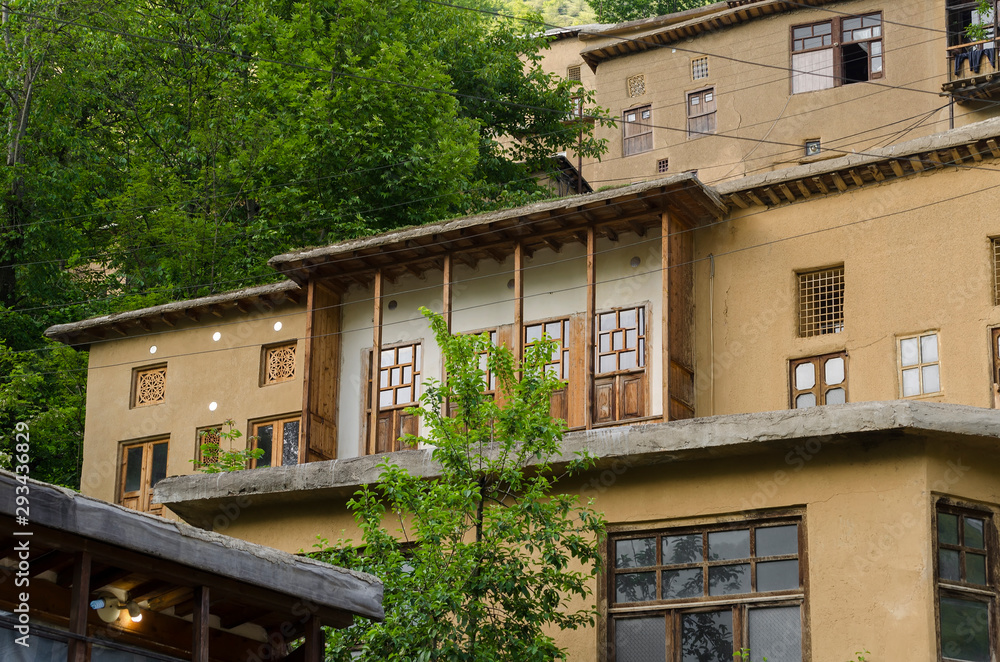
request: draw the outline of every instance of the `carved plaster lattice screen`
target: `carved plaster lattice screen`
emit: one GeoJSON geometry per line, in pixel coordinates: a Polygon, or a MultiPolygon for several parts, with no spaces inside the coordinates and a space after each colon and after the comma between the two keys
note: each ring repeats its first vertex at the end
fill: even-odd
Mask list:
{"type": "Polygon", "coordinates": [[[638,97],[645,94],[645,76],[641,74],[630,77],[627,82],[629,97],[638,97]]]}
{"type": "Polygon", "coordinates": [[[166,374],[166,366],[136,371],[134,395],[134,406],[138,407],[161,403],[165,401],[166,374]]]}
{"type": "Polygon", "coordinates": [[[265,348],[265,357],[264,384],[274,384],[290,380],[295,377],[296,342],[265,348]]]}

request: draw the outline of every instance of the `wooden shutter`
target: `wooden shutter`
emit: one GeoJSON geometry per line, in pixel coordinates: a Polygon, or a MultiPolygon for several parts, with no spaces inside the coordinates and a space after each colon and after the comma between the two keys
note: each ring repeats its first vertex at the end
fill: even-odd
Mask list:
{"type": "Polygon", "coordinates": [[[394,434],[394,411],[388,411],[386,412],[380,412],[377,421],[376,447],[374,451],[376,454],[383,453],[392,452],[393,448],[394,434]]]}
{"type": "Polygon", "coordinates": [[[568,420],[568,404],[567,387],[552,393],[550,397],[550,417],[561,419],[565,421],[568,420]]]}
{"type": "Polygon", "coordinates": [[[299,458],[301,462],[337,459],[341,337],[340,333],[341,319],[340,295],[319,283],[309,282],[307,316],[304,344],[303,413],[299,458]]]}
{"type": "Polygon", "coordinates": [[[687,94],[688,134],[688,138],[696,138],[716,131],[716,114],[717,104],[714,87],[687,94]]]}
{"type": "Polygon", "coordinates": [[[612,422],[616,420],[616,379],[612,377],[595,380],[594,387],[594,415],[593,419],[594,423],[601,423],[612,422]]]}
{"type": "Polygon", "coordinates": [[[644,390],[645,373],[620,375],[618,379],[619,383],[618,394],[620,406],[618,420],[642,417],[644,412],[643,404],[645,400],[644,390]]]}
{"type": "Polygon", "coordinates": [[[399,411],[399,428],[396,445],[396,450],[411,449],[416,447],[411,444],[402,441],[401,437],[404,435],[417,435],[419,431],[419,417],[399,411]]]}
{"type": "Polygon", "coordinates": [[[623,111],[623,155],[628,156],[651,150],[652,146],[652,119],[650,106],[644,106],[639,108],[623,111]]]}

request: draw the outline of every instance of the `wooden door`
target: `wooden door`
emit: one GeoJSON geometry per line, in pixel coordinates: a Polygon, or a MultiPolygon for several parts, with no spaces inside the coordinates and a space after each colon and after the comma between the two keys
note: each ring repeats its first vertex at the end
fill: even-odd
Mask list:
{"type": "Polygon", "coordinates": [[[149,441],[127,444],[122,447],[121,471],[119,495],[119,503],[126,507],[155,514],[162,514],[162,505],[152,503],[153,488],[158,481],[166,477],[168,445],[168,440],[153,440],[149,441]]]}

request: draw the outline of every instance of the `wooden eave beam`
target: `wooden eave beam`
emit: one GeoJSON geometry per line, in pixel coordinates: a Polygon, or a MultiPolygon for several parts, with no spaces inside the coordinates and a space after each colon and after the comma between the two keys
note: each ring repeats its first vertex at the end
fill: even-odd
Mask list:
{"type": "Polygon", "coordinates": [[[160,321],[168,326],[172,328],[175,327],[175,323],[173,315],[164,314],[160,314],[160,321]]]}
{"type": "Polygon", "coordinates": [[[199,321],[200,317],[197,311],[189,308],[184,310],[184,315],[188,318],[195,322],[199,321]]]}
{"type": "Polygon", "coordinates": [[[868,166],[868,170],[872,176],[876,180],[874,181],[880,182],[885,180],[885,176],[882,172],[878,165],[873,164],[868,166]]]}
{"type": "Polygon", "coordinates": [[[223,310],[220,305],[211,305],[208,309],[210,313],[216,317],[221,318],[224,316],[223,310]]]}
{"type": "Polygon", "coordinates": [[[797,198],[791,190],[785,183],[781,183],[778,187],[783,196],[790,202],[795,202],[797,198]]]}
{"type": "Polygon", "coordinates": [[[646,227],[634,220],[627,221],[629,226],[636,235],[641,238],[644,238],[646,234],[646,227]]]}
{"type": "Polygon", "coordinates": [[[800,179],[795,182],[797,187],[804,198],[810,198],[812,194],[811,190],[809,189],[804,180],[800,179]]]}
{"type": "Polygon", "coordinates": [[[914,172],[918,173],[924,171],[925,168],[923,164],[922,159],[918,156],[912,156],[908,158],[908,159],[914,172]]]}
{"type": "Polygon", "coordinates": [[[745,192],[746,196],[758,206],[765,207],[767,206],[760,197],[756,195],[756,194],[753,190],[749,190],[745,192]]]}
{"type": "Polygon", "coordinates": [[[246,302],[241,300],[235,301],[235,305],[238,311],[243,314],[247,314],[249,312],[249,308],[246,302]]]}
{"type": "Polygon", "coordinates": [[[848,186],[844,180],[838,172],[834,171],[831,175],[835,185],[839,191],[843,192],[847,190],[848,186]]]}
{"type": "Polygon", "coordinates": [[[865,183],[863,179],[856,169],[851,168],[848,172],[851,178],[854,182],[856,186],[861,187],[865,185],[865,183]]]}
{"type": "Polygon", "coordinates": [[[733,193],[729,195],[729,199],[737,206],[742,209],[748,209],[750,205],[742,198],[739,193],[733,193]]]}
{"type": "Polygon", "coordinates": [[[966,148],[972,158],[977,162],[981,162],[983,159],[981,152],[980,152],[976,143],[966,145],[966,148]]]}
{"type": "Polygon", "coordinates": [[[904,177],[905,173],[900,161],[896,159],[889,160],[889,164],[894,173],[896,177],[900,178],[904,177]]]}
{"type": "Polygon", "coordinates": [[[557,254],[561,252],[562,244],[557,240],[551,237],[543,237],[542,240],[544,244],[557,254]]]}
{"type": "Polygon", "coordinates": [[[770,187],[765,187],[762,192],[774,205],[778,205],[782,202],[770,187]]]}
{"type": "Polygon", "coordinates": [[[821,176],[817,176],[812,178],[813,183],[814,183],[821,193],[825,195],[831,193],[828,187],[823,180],[821,176]]]}
{"type": "Polygon", "coordinates": [[[149,320],[145,318],[139,318],[135,321],[141,328],[148,332],[152,331],[153,327],[149,320]]]}
{"type": "Polygon", "coordinates": [[[616,243],[619,241],[619,237],[617,233],[609,226],[604,226],[601,228],[605,235],[611,242],[616,243]]]}
{"type": "Polygon", "coordinates": [[[1000,147],[995,139],[987,139],[986,143],[994,158],[1000,158],[1000,147]]]}

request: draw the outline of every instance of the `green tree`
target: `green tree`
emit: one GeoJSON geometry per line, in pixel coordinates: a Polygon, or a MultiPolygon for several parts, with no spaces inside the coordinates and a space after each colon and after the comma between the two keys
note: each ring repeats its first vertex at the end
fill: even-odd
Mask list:
{"type": "Polygon", "coordinates": [[[652,2],[641,0],[593,0],[594,9],[598,20],[603,23],[616,23],[636,20],[678,12],[694,8],[713,4],[714,0],[656,0],[652,2]]]}
{"type": "MultiPolygon", "coordinates": [[[[441,474],[436,480],[424,480],[387,461],[377,485],[363,487],[349,504],[364,535],[360,547],[321,545],[320,559],[373,573],[385,582],[385,623],[371,625],[359,620],[353,628],[329,633],[328,659],[349,660],[356,649],[368,660],[504,660],[523,662],[562,659],[565,654],[549,635],[556,630],[592,625],[596,610],[571,603],[589,596],[600,562],[598,548],[604,529],[603,517],[571,495],[558,493],[552,463],[560,459],[564,422],[549,418],[549,395],[563,385],[544,368],[556,343],[547,339],[526,348],[524,362],[518,366],[508,349],[492,347],[487,336],[450,336],[442,318],[426,312],[448,368],[445,381],[427,383],[417,412],[429,428],[428,437],[410,440],[430,444],[441,474]],[[480,369],[479,356],[486,356],[486,367],[496,379],[500,395],[496,400],[485,393],[485,373],[480,369]]],[[[593,459],[580,455],[568,463],[567,474],[590,467],[593,459]]]]}

